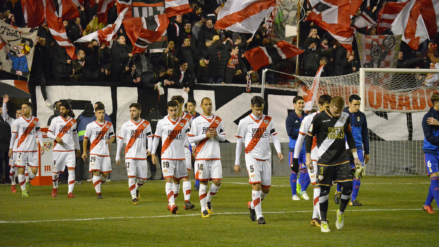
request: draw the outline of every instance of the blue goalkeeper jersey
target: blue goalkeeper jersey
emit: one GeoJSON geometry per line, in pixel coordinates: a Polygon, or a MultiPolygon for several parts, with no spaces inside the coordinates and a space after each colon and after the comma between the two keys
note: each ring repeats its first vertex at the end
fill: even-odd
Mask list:
{"type": "Polygon", "coordinates": [[[350,113],[348,106],[344,110],[344,112],[348,113],[350,117],[352,133],[355,140],[357,150],[363,150],[363,146],[364,147],[364,151],[366,155],[369,154],[369,143],[368,130],[366,117],[364,113],[360,111],[359,111],[355,113],[350,113]]]}
{"type": "MultiPolygon", "coordinates": [[[[289,137],[289,150],[290,152],[294,152],[295,146],[299,133],[300,128],[302,121],[305,116],[305,112],[302,112],[301,116],[298,116],[295,111],[292,111],[288,116],[286,120],[286,127],[287,133],[289,137]]],[[[305,152],[305,147],[304,142],[302,146],[302,150],[301,151],[305,152]]]]}
{"type": "Polygon", "coordinates": [[[434,119],[439,120],[439,111],[437,111],[432,107],[424,116],[422,122],[422,126],[424,134],[424,138],[423,147],[424,153],[426,153],[439,154],[439,126],[431,125],[427,124],[427,119],[430,117],[436,118],[434,119]]]}

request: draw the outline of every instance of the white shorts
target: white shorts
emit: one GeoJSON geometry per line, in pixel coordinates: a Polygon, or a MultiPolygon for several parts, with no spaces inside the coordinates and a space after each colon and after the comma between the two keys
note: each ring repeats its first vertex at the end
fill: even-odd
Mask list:
{"type": "Polygon", "coordinates": [[[185,161],[186,169],[190,171],[191,169],[192,171],[192,165],[191,158],[192,160],[191,152],[186,146],[185,149],[185,161]]]}
{"type": "Polygon", "coordinates": [[[172,177],[178,180],[182,179],[183,178],[188,178],[188,175],[186,167],[185,160],[162,160],[161,164],[162,166],[163,177],[165,178],[172,177]]]}
{"type": "Polygon", "coordinates": [[[195,179],[197,179],[201,181],[218,180],[222,180],[222,169],[221,160],[196,160],[195,163],[195,179]]]}
{"type": "Polygon", "coordinates": [[[16,167],[23,168],[27,165],[31,167],[37,167],[39,166],[38,157],[38,152],[18,152],[17,150],[16,157],[16,167]]]}
{"type": "Polygon", "coordinates": [[[107,157],[95,155],[90,155],[90,161],[89,172],[99,171],[103,173],[107,173],[112,171],[111,162],[110,158],[108,155],[107,157]]]}
{"type": "Polygon", "coordinates": [[[64,172],[66,166],[69,168],[75,168],[76,164],[76,152],[74,151],[70,151],[68,152],[53,152],[53,167],[52,171],[57,174],[60,173],[64,172]]]}
{"type": "Polygon", "coordinates": [[[264,161],[260,160],[256,160],[256,159],[247,154],[245,154],[245,156],[246,166],[249,178],[249,184],[255,184],[259,183],[263,186],[271,186],[271,175],[272,171],[271,164],[271,157],[268,159],[264,161]]]}
{"type": "Polygon", "coordinates": [[[9,162],[9,166],[12,167],[16,167],[17,158],[15,157],[17,157],[17,153],[15,152],[14,151],[11,158],[10,156],[9,162]]]}
{"type": "MultiPolygon", "coordinates": [[[[148,178],[148,164],[147,160],[131,159],[126,159],[125,161],[127,172],[128,178],[137,178],[145,180],[148,178]]],[[[111,169],[111,164],[110,167],[111,169]]]]}
{"type": "Polygon", "coordinates": [[[317,163],[316,161],[312,161],[313,165],[313,170],[308,169],[308,173],[310,178],[310,181],[312,185],[316,185],[317,179],[317,172],[318,168],[317,167],[317,163]]]}

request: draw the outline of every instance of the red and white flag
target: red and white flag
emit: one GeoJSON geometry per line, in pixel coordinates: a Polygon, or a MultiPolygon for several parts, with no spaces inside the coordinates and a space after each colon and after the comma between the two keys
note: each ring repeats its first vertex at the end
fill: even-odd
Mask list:
{"type": "Polygon", "coordinates": [[[235,32],[246,33],[255,33],[259,27],[262,20],[270,15],[276,5],[276,0],[228,0],[222,9],[218,12],[218,19],[215,25],[215,29],[223,29],[235,32]]]}
{"type": "MultiPolygon", "coordinates": [[[[60,15],[57,13],[54,4],[52,0],[46,0],[46,17],[49,30],[53,37],[57,42],[60,46],[65,48],[67,53],[72,59],[76,59],[77,57],[75,52],[75,48],[68,38],[66,32],[65,28],[63,24],[62,14],[60,15]]],[[[63,13],[63,11],[59,12],[63,13]]]]}
{"type": "Polygon", "coordinates": [[[273,63],[280,62],[281,60],[291,58],[303,53],[304,51],[292,45],[285,41],[280,41],[271,47],[272,46],[264,47],[260,46],[249,50],[244,53],[247,60],[255,71],[259,70],[260,68],[273,63]]]}
{"type": "Polygon", "coordinates": [[[304,98],[305,103],[304,110],[306,112],[312,110],[314,104],[317,100],[317,98],[319,86],[320,77],[323,70],[324,65],[321,65],[318,70],[315,77],[312,87],[308,94],[304,98]]]}
{"type": "Polygon", "coordinates": [[[348,50],[352,50],[352,44],[354,32],[350,25],[350,16],[354,14],[358,9],[363,1],[360,0],[319,0],[318,2],[314,0],[314,4],[312,11],[308,16],[308,20],[315,22],[318,26],[327,31],[344,47],[348,50]]]}
{"type": "Polygon", "coordinates": [[[419,44],[430,38],[429,37],[428,32],[421,14],[420,6],[420,2],[416,2],[416,0],[411,0],[404,8],[400,13],[395,19],[391,26],[392,32],[396,35],[402,35],[402,40],[410,46],[414,50],[418,50],[419,44]]]}
{"type": "Polygon", "coordinates": [[[95,32],[89,34],[75,41],[75,43],[87,43],[93,41],[91,40],[96,40],[101,44],[105,44],[108,46],[113,38],[115,36],[121,25],[125,15],[129,8],[125,8],[116,20],[114,24],[106,25],[108,26],[104,28],[95,32]]]}
{"type": "MultiPolygon", "coordinates": [[[[76,18],[80,16],[79,10],[78,8],[81,3],[77,0],[51,0],[54,4],[56,12],[58,13],[62,13],[61,17],[63,21],[68,20],[70,20],[76,18]]],[[[47,5],[46,3],[46,7],[47,9],[47,5]]]]}
{"type": "Polygon", "coordinates": [[[377,31],[377,35],[382,33],[386,30],[391,28],[391,26],[395,19],[402,10],[407,4],[407,2],[400,3],[396,2],[387,2],[389,3],[385,3],[384,7],[380,10],[378,17],[377,31]]]}
{"type": "Polygon", "coordinates": [[[45,0],[23,0],[21,1],[25,22],[26,22],[28,27],[30,28],[37,27],[43,24],[45,20],[45,0]]]}
{"type": "Polygon", "coordinates": [[[98,23],[107,23],[108,12],[110,8],[112,8],[116,1],[117,0],[101,0],[99,3],[97,11],[98,21],[98,23]]]}
{"type": "Polygon", "coordinates": [[[427,29],[430,37],[433,38],[436,33],[439,32],[439,1],[435,0],[420,0],[420,6],[419,6],[427,29]]]}
{"type": "Polygon", "coordinates": [[[192,12],[193,10],[190,6],[188,0],[165,0],[165,9],[167,17],[170,18],[177,15],[181,15],[192,12]]]}
{"type": "Polygon", "coordinates": [[[138,17],[130,18],[123,20],[123,24],[127,35],[134,47],[132,53],[134,54],[139,53],[143,53],[147,46],[152,43],[160,39],[162,35],[164,35],[169,24],[169,20],[166,16],[166,14],[161,14],[163,15],[159,15],[148,17],[138,17]]]}
{"type": "Polygon", "coordinates": [[[131,18],[132,16],[132,0],[116,0],[117,4],[116,2],[117,12],[118,14],[122,13],[122,11],[126,8],[128,8],[128,13],[125,14],[126,18],[131,18]]]}
{"type": "Polygon", "coordinates": [[[360,15],[356,18],[354,23],[353,26],[355,29],[359,29],[367,27],[373,27],[377,25],[377,24],[367,13],[363,11],[360,15]]]}

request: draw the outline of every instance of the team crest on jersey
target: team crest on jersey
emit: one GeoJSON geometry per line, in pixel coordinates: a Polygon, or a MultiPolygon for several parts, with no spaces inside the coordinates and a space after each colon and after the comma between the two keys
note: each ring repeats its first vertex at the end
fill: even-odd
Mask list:
{"type": "Polygon", "coordinates": [[[360,122],[360,116],[358,116],[357,119],[358,122],[360,122]]]}
{"type": "Polygon", "coordinates": [[[167,169],[163,169],[163,173],[167,173],[167,169]]]}
{"type": "Polygon", "coordinates": [[[146,127],[147,126],[146,123],[143,123],[143,126],[146,127]]]}
{"type": "Polygon", "coordinates": [[[319,175],[318,178],[320,181],[323,180],[324,176],[323,175],[319,175]]]}
{"type": "Polygon", "coordinates": [[[183,128],[184,124],[185,123],[180,123],[180,127],[181,125],[183,128]]]}
{"type": "Polygon", "coordinates": [[[268,120],[264,120],[264,123],[267,124],[268,124],[269,121],[268,120]]]}
{"type": "Polygon", "coordinates": [[[215,123],[218,124],[219,124],[219,120],[215,120],[215,123]]]}
{"type": "Polygon", "coordinates": [[[110,126],[108,125],[106,125],[106,127],[108,130],[110,126]]]}
{"type": "Polygon", "coordinates": [[[90,163],[90,166],[93,167],[94,167],[95,163],[90,163]]]}
{"type": "Polygon", "coordinates": [[[33,121],[34,124],[37,124],[37,121],[33,121]]]}

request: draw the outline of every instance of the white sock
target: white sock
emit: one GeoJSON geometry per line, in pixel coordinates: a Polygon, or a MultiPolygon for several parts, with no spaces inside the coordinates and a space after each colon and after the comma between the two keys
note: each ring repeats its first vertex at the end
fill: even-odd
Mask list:
{"type": "Polygon", "coordinates": [[[73,191],[75,183],[75,170],[68,170],[68,193],[73,193],[73,191]]]}
{"type": "Polygon", "coordinates": [[[58,187],[59,174],[53,173],[52,178],[53,184],[53,188],[55,189],[59,188],[58,187]]]}
{"type": "Polygon", "coordinates": [[[217,186],[213,183],[212,183],[209,189],[209,192],[207,198],[207,202],[211,202],[212,198],[215,196],[218,191],[220,187],[221,186],[217,186]]]}
{"type": "Polygon", "coordinates": [[[22,191],[26,191],[26,187],[25,176],[21,174],[18,175],[18,180],[22,191]]]}
{"type": "Polygon", "coordinates": [[[312,218],[315,219],[320,219],[320,207],[319,203],[320,187],[315,187],[313,190],[313,214],[312,218]]]}
{"type": "Polygon", "coordinates": [[[257,218],[258,220],[261,217],[263,217],[262,213],[261,200],[261,191],[256,191],[252,190],[252,206],[255,210],[257,218]]]}
{"type": "Polygon", "coordinates": [[[26,166],[25,171],[25,177],[26,183],[29,183],[30,181],[27,168],[26,166]]]}
{"type": "Polygon", "coordinates": [[[128,178],[128,182],[130,193],[132,197],[132,199],[135,199],[136,197],[136,183],[135,178],[128,178]]]}
{"type": "Polygon", "coordinates": [[[172,182],[168,183],[167,181],[165,188],[165,190],[167,195],[168,201],[168,205],[172,206],[175,205],[174,190],[173,191],[174,184],[172,182]]]}
{"type": "Polygon", "coordinates": [[[172,186],[173,191],[174,199],[177,199],[180,189],[180,184],[173,183],[173,188],[172,186]]]}
{"type": "Polygon", "coordinates": [[[29,181],[28,182],[34,179],[36,175],[36,173],[35,175],[31,169],[30,169],[28,173],[28,177],[29,181]]]}
{"type": "Polygon", "coordinates": [[[191,192],[191,182],[189,181],[184,181],[183,183],[183,187],[184,197],[185,203],[188,202],[190,202],[191,192]]]}
{"type": "Polygon", "coordinates": [[[11,185],[16,185],[16,174],[15,167],[11,167],[10,172],[11,185]]]}
{"type": "Polygon", "coordinates": [[[208,209],[206,209],[207,193],[207,185],[200,183],[199,192],[199,196],[201,208],[201,212],[202,212],[208,209]]]}
{"type": "Polygon", "coordinates": [[[92,180],[93,182],[93,184],[95,188],[95,190],[97,194],[101,194],[101,181],[99,177],[100,176],[96,176],[94,175],[92,180]]]}

